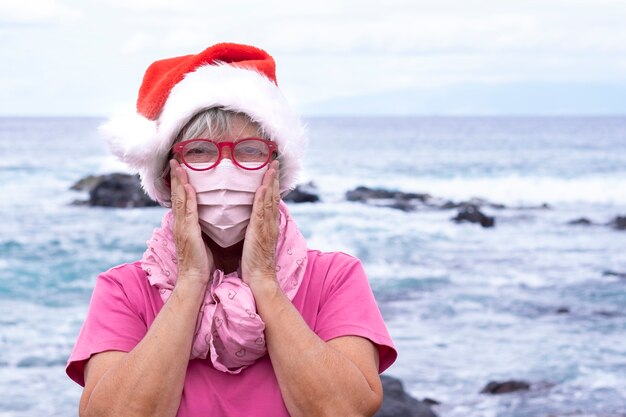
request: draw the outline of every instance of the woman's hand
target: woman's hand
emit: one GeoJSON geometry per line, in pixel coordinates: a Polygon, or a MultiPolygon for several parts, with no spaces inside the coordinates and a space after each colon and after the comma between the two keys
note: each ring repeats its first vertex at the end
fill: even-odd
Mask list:
{"type": "Polygon", "coordinates": [[[176,250],[178,269],[178,277],[177,282],[188,281],[206,285],[210,278],[214,265],[213,257],[203,240],[198,218],[196,192],[188,182],[187,176],[185,171],[176,160],[170,160],[171,180],[171,191],[172,208],[174,219],[173,232],[176,250]]]}
{"type": "Polygon", "coordinates": [[[242,280],[250,286],[254,295],[256,286],[268,284],[277,288],[275,252],[279,231],[279,205],[280,201],[279,186],[279,170],[278,161],[273,161],[265,174],[261,185],[256,192],[249,224],[246,231],[242,256],[242,280]]]}

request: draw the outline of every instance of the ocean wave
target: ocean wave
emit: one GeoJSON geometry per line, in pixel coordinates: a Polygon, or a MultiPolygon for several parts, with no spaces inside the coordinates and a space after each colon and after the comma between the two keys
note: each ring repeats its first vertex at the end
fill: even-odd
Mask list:
{"type": "Polygon", "coordinates": [[[406,192],[427,193],[435,197],[456,201],[479,197],[498,203],[509,205],[529,205],[575,203],[603,204],[626,207],[626,175],[621,176],[617,175],[605,176],[598,175],[575,178],[568,178],[514,175],[499,177],[455,177],[447,178],[404,176],[397,176],[381,178],[358,178],[324,174],[306,177],[317,184],[322,195],[331,200],[335,200],[347,191],[362,185],[376,188],[395,189],[406,192]]]}

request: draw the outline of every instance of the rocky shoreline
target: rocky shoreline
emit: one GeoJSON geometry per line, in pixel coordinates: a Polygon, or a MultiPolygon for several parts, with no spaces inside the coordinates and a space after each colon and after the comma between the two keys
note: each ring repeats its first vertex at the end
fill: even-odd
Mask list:
{"type": "MultiPolygon", "coordinates": [[[[360,186],[345,193],[346,201],[357,202],[371,206],[397,209],[408,213],[426,210],[456,210],[456,214],[449,219],[456,223],[475,223],[484,228],[493,228],[496,224],[496,216],[485,214],[484,209],[495,210],[549,210],[553,209],[546,203],[537,206],[512,207],[478,198],[457,202],[436,197],[426,193],[408,192],[360,186]]],[[[138,176],[121,173],[113,173],[96,176],[92,175],[82,178],[70,187],[72,190],[87,192],[89,196],[87,200],[77,200],[72,203],[78,205],[125,208],[132,208],[158,206],[143,191],[138,176]]],[[[321,201],[317,187],[313,182],[297,185],[295,189],[283,197],[284,201],[290,203],[315,203],[321,201]]],[[[618,215],[607,223],[595,222],[585,217],[572,220],[566,224],[574,226],[607,226],[620,231],[626,231],[626,215],[618,215]]]]}
{"type": "MultiPolygon", "coordinates": [[[[438,416],[433,408],[441,404],[439,401],[428,398],[418,400],[407,393],[404,389],[402,381],[396,378],[382,374],[381,379],[383,386],[384,397],[382,407],[375,415],[375,417],[436,417],[438,416]]],[[[479,393],[486,395],[498,395],[529,391],[533,388],[529,382],[521,380],[507,380],[503,381],[489,381],[479,393]]]]}

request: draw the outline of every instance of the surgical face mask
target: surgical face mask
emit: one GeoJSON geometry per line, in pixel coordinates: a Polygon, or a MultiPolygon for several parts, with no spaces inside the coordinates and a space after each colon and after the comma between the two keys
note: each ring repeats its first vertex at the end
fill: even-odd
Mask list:
{"type": "Polygon", "coordinates": [[[234,165],[229,159],[225,158],[214,168],[204,171],[195,171],[182,164],[187,173],[189,183],[193,186],[196,191],[199,221],[202,231],[221,247],[229,247],[242,240],[245,236],[246,229],[250,219],[255,193],[261,184],[263,177],[269,166],[264,167],[258,170],[244,170],[234,165]]]}

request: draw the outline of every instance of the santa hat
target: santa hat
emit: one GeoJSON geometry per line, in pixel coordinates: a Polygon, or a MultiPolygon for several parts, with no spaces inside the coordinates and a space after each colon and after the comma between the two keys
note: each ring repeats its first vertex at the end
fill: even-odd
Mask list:
{"type": "Polygon", "coordinates": [[[115,155],[129,166],[132,171],[140,174],[142,185],[149,196],[168,208],[171,202],[169,189],[161,175],[173,142],[180,131],[194,115],[208,108],[219,107],[246,114],[259,125],[272,141],[276,142],[281,161],[280,170],[280,188],[283,193],[295,187],[307,136],[299,118],[289,105],[277,85],[274,60],[267,52],[251,46],[228,43],[222,43],[210,47],[195,55],[189,55],[156,61],[146,71],[139,92],[137,103],[137,113],[116,115],[102,126],[100,130],[115,155]]]}

